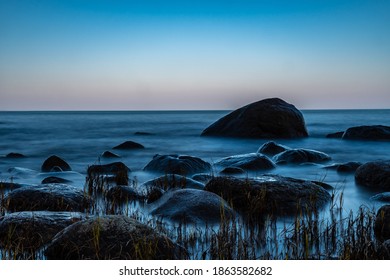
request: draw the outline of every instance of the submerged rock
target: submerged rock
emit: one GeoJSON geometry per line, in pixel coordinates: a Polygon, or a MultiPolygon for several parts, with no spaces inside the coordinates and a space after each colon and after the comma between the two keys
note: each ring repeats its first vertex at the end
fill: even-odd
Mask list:
{"type": "Polygon", "coordinates": [[[49,177],[44,178],[41,183],[44,184],[51,184],[55,183],[60,184],[64,184],[71,183],[71,181],[63,178],[53,176],[49,176],[49,177]]]}
{"type": "Polygon", "coordinates": [[[377,125],[374,125],[370,126],[361,126],[348,128],[344,133],[342,137],[342,139],[360,140],[381,140],[390,141],[390,128],[389,126],[377,125]]]}
{"type": "Polygon", "coordinates": [[[234,212],[221,197],[213,193],[205,191],[193,189],[182,189],[180,190],[175,190],[167,192],[156,202],[158,206],[152,211],[152,215],[156,215],[176,222],[195,223],[218,223],[225,218],[229,218],[233,216],[234,212]]]}
{"type": "Polygon", "coordinates": [[[112,148],[115,149],[129,150],[134,149],[142,149],[146,148],[142,145],[138,143],[131,141],[126,141],[112,148]]]}
{"type": "Polygon", "coordinates": [[[382,241],[385,240],[390,239],[390,205],[383,205],[377,212],[376,218],[375,220],[374,231],[375,235],[378,239],[382,241]]]}
{"type": "Polygon", "coordinates": [[[101,156],[103,158],[120,158],[120,156],[116,154],[109,151],[106,151],[102,153],[101,156]]]}
{"type": "Polygon", "coordinates": [[[264,143],[258,150],[257,152],[260,153],[270,156],[273,156],[280,153],[290,149],[289,147],[279,144],[273,141],[271,141],[264,143]]]}
{"type": "Polygon", "coordinates": [[[278,98],[271,98],[252,103],[240,108],[223,117],[211,125],[202,132],[202,136],[221,136],[236,137],[259,138],[288,138],[307,137],[308,135],[302,113],[294,106],[278,98]]]}
{"type": "Polygon", "coordinates": [[[84,211],[89,206],[91,202],[89,198],[85,196],[83,190],[69,185],[61,184],[44,184],[37,186],[27,186],[12,191],[5,196],[5,206],[7,210],[11,212],[30,211],[39,211],[43,210],[54,211],[84,211]]]}
{"type": "Polygon", "coordinates": [[[120,172],[126,173],[126,174],[131,171],[129,167],[127,167],[124,163],[120,162],[115,162],[113,163],[101,165],[92,165],[88,167],[87,172],[89,174],[116,174],[120,172]]]}
{"type": "Polygon", "coordinates": [[[44,161],[41,168],[42,172],[49,172],[53,170],[53,168],[60,168],[61,171],[70,171],[72,170],[69,164],[61,158],[55,155],[52,155],[44,161]]]}
{"type": "Polygon", "coordinates": [[[356,171],[358,167],[359,167],[363,164],[359,162],[346,162],[348,163],[335,164],[328,166],[324,167],[327,169],[335,169],[337,172],[342,173],[352,173],[356,171]]]}
{"type": "Polygon", "coordinates": [[[253,179],[242,179],[230,177],[215,177],[206,185],[205,190],[216,193],[230,203],[233,208],[244,213],[251,216],[253,215],[258,216],[270,214],[285,215],[283,214],[292,215],[306,210],[310,211],[319,209],[329,202],[331,198],[330,194],[321,186],[312,182],[286,177],[275,175],[266,175],[253,179]]]}
{"type": "Polygon", "coordinates": [[[0,218],[0,246],[5,249],[9,249],[17,251],[24,251],[35,250],[48,243],[59,231],[60,231],[71,224],[86,218],[85,214],[74,212],[66,212],[31,211],[27,212],[18,212],[12,213],[0,218]]]}
{"type": "Polygon", "coordinates": [[[274,160],[277,164],[286,163],[320,163],[322,162],[331,160],[331,157],[325,153],[313,150],[305,149],[291,149],[283,152],[274,156],[274,160]]]}
{"type": "Polygon", "coordinates": [[[185,155],[162,155],[157,154],[153,158],[144,168],[145,171],[156,172],[167,174],[192,175],[191,174],[203,172],[209,172],[211,169],[211,165],[199,158],[185,155]]]}
{"type": "Polygon", "coordinates": [[[356,170],[355,175],[355,179],[358,184],[374,189],[379,189],[385,191],[390,191],[390,160],[385,161],[381,161],[369,162],[362,165],[356,170]]]}
{"type": "Polygon", "coordinates": [[[25,158],[26,156],[22,154],[18,153],[11,152],[12,153],[8,153],[6,156],[6,158],[10,158],[14,159],[21,158],[25,158]]]}
{"type": "Polygon", "coordinates": [[[266,156],[256,153],[248,153],[250,154],[245,154],[232,156],[224,158],[214,163],[223,167],[231,167],[240,168],[244,170],[253,171],[263,170],[267,170],[275,168],[274,163],[266,156]]]}
{"type": "Polygon", "coordinates": [[[53,240],[48,246],[45,253],[49,260],[86,260],[90,259],[97,260],[124,260],[128,259],[141,260],[149,260],[180,259],[186,256],[182,248],[165,236],[148,226],[142,224],[134,219],[124,216],[116,215],[114,216],[108,216],[96,217],[75,223],[66,228],[56,235],[53,240]]]}
{"type": "Polygon", "coordinates": [[[326,135],[326,138],[334,138],[341,139],[344,133],[344,131],[340,131],[340,132],[331,133],[326,135]]]}

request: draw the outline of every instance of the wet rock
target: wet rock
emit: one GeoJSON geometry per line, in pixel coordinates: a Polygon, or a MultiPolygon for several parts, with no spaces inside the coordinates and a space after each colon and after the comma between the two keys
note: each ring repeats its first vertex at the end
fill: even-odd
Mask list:
{"type": "Polygon", "coordinates": [[[368,187],[372,189],[376,189],[386,191],[390,191],[390,160],[385,161],[381,161],[369,162],[362,165],[356,170],[355,175],[355,181],[359,184],[368,187]]]}
{"type": "Polygon", "coordinates": [[[8,169],[8,171],[11,175],[12,178],[16,178],[20,179],[20,178],[24,179],[34,177],[38,174],[38,172],[34,170],[26,168],[18,167],[12,167],[8,169]]]}
{"type": "Polygon", "coordinates": [[[209,174],[203,173],[198,173],[200,174],[196,174],[192,176],[192,179],[196,181],[198,181],[204,184],[206,183],[214,177],[214,176],[209,174]]]}
{"type": "Polygon", "coordinates": [[[11,152],[12,153],[8,153],[6,156],[6,158],[10,158],[14,159],[21,158],[25,158],[26,156],[22,154],[18,153],[11,152]]]}
{"type": "Polygon", "coordinates": [[[331,158],[330,156],[322,152],[306,149],[290,149],[274,156],[273,159],[277,164],[290,163],[295,163],[293,164],[302,163],[320,163],[325,161],[329,161],[331,158]]]}
{"type": "Polygon", "coordinates": [[[176,174],[167,174],[154,179],[148,181],[144,183],[140,186],[140,189],[144,189],[145,190],[153,188],[157,188],[161,189],[165,191],[171,189],[177,189],[175,188],[181,189],[185,188],[198,189],[204,189],[204,185],[200,182],[187,177],[176,174]]]}
{"type": "Polygon", "coordinates": [[[229,218],[233,216],[234,212],[221,197],[213,193],[205,191],[193,189],[182,189],[180,190],[175,190],[167,192],[156,202],[158,206],[152,211],[152,215],[156,215],[176,222],[195,223],[219,223],[224,218],[229,218]]]}
{"type": "Polygon", "coordinates": [[[116,154],[109,151],[106,151],[102,153],[101,156],[103,158],[120,158],[120,156],[116,154]]]}
{"type": "Polygon", "coordinates": [[[230,177],[215,177],[205,186],[205,190],[216,193],[230,203],[233,208],[246,214],[252,216],[258,216],[270,214],[285,215],[293,215],[302,211],[319,209],[329,202],[331,197],[327,191],[322,187],[312,182],[308,181],[275,175],[266,175],[253,179],[242,179],[230,177]]]}
{"type": "Polygon", "coordinates": [[[89,198],[85,196],[83,190],[69,185],[61,184],[44,184],[37,186],[27,186],[12,191],[5,196],[5,206],[7,210],[11,212],[30,211],[39,211],[43,210],[54,211],[83,211],[88,207],[91,202],[89,198]]]}
{"type": "Polygon", "coordinates": [[[358,162],[349,162],[345,163],[339,164],[335,164],[328,166],[324,167],[327,169],[333,169],[340,173],[352,173],[356,171],[356,169],[362,165],[362,163],[358,162]]]}
{"type": "Polygon", "coordinates": [[[375,235],[378,239],[382,241],[385,240],[390,239],[390,205],[383,205],[377,212],[376,218],[375,220],[374,231],[375,235]]]}
{"type": "Polygon", "coordinates": [[[251,171],[263,170],[267,170],[275,168],[274,164],[268,157],[261,154],[255,153],[248,153],[250,154],[245,154],[232,156],[224,158],[214,163],[223,167],[235,167],[240,168],[244,170],[251,171]]]}
{"type": "Polygon", "coordinates": [[[223,169],[220,173],[221,174],[228,175],[241,174],[245,174],[245,170],[241,169],[243,168],[235,167],[227,167],[223,169]]]}
{"type": "Polygon", "coordinates": [[[358,140],[379,140],[390,141],[390,127],[388,126],[378,125],[375,125],[371,126],[361,126],[348,128],[344,133],[342,137],[342,139],[358,140]]]}
{"type": "Polygon", "coordinates": [[[340,131],[340,132],[331,133],[326,135],[326,138],[334,138],[341,139],[344,133],[344,131],[340,131]]]}
{"type": "Polygon", "coordinates": [[[0,190],[12,190],[27,186],[29,186],[31,185],[23,184],[16,183],[10,182],[0,182],[0,190]]]}
{"type": "Polygon", "coordinates": [[[157,188],[153,188],[149,189],[146,195],[147,197],[147,203],[149,204],[154,202],[158,200],[162,197],[165,192],[163,189],[157,188]]]}
{"type": "Polygon", "coordinates": [[[85,214],[74,212],[59,212],[37,211],[31,212],[17,212],[9,214],[0,218],[0,246],[5,249],[9,249],[17,251],[24,251],[35,250],[46,244],[60,231],[75,222],[85,219],[85,214]]]}
{"type": "Polygon", "coordinates": [[[120,172],[126,173],[126,174],[131,171],[124,163],[120,162],[116,162],[112,163],[103,165],[92,165],[88,167],[87,172],[89,174],[93,173],[98,174],[116,174],[120,172]]]}
{"type": "Polygon", "coordinates": [[[152,260],[179,259],[185,257],[185,252],[176,244],[167,237],[148,226],[142,224],[134,219],[119,215],[109,216],[96,217],[75,223],[66,228],[55,236],[53,240],[48,246],[45,253],[49,260],[85,260],[89,259],[100,260],[124,260],[128,259],[141,260],[154,259],[152,260]]]}
{"type": "Polygon", "coordinates": [[[142,145],[138,143],[131,141],[126,141],[112,148],[115,149],[127,150],[138,149],[142,149],[146,148],[142,145]]]}
{"type": "Polygon", "coordinates": [[[51,172],[55,167],[59,167],[61,171],[70,171],[72,170],[69,164],[61,158],[55,155],[53,155],[46,159],[42,165],[41,170],[43,172],[51,172]]]}
{"type": "Polygon", "coordinates": [[[115,186],[111,188],[106,192],[106,198],[109,200],[116,202],[126,202],[145,199],[145,197],[139,193],[133,188],[128,186],[115,186]]]}
{"type": "Polygon", "coordinates": [[[260,153],[270,156],[273,156],[280,153],[290,149],[289,147],[279,144],[273,141],[271,141],[264,143],[258,150],[257,152],[260,153]]]}
{"type": "Polygon", "coordinates": [[[390,192],[382,192],[384,193],[380,193],[371,197],[371,200],[374,200],[384,202],[390,202],[390,192]]]}
{"type": "Polygon", "coordinates": [[[44,184],[54,184],[52,183],[60,184],[64,184],[71,183],[71,181],[63,178],[53,176],[49,176],[51,177],[48,177],[44,179],[43,179],[41,183],[44,184]]]}
{"type": "Polygon", "coordinates": [[[211,169],[211,165],[199,158],[185,155],[162,155],[157,154],[153,158],[144,168],[145,171],[155,172],[167,174],[192,175],[191,174],[203,172],[209,172],[211,169]]]}
{"type": "Polygon", "coordinates": [[[223,117],[211,125],[202,132],[202,136],[219,136],[236,137],[259,138],[288,138],[307,137],[308,135],[303,116],[299,110],[294,106],[278,98],[271,98],[252,103],[240,108],[223,117]]]}

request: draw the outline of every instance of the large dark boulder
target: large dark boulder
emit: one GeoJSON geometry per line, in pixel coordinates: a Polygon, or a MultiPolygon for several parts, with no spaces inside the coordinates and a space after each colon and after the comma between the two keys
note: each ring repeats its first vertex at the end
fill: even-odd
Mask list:
{"type": "Polygon", "coordinates": [[[166,191],[172,189],[181,189],[185,188],[198,189],[204,189],[204,184],[200,182],[187,177],[176,174],[167,174],[157,178],[147,181],[140,186],[139,188],[142,190],[146,190],[154,188],[158,188],[163,190],[166,191]]]}
{"type": "Polygon", "coordinates": [[[206,184],[205,190],[218,194],[231,204],[232,208],[250,215],[285,215],[283,214],[291,215],[308,210],[318,210],[331,200],[330,194],[321,186],[313,182],[275,175],[265,175],[254,179],[242,179],[230,177],[215,177],[206,184]]]}
{"type": "Polygon", "coordinates": [[[17,212],[9,214],[0,218],[0,246],[5,249],[10,249],[14,251],[24,251],[35,250],[46,244],[60,231],[73,223],[85,218],[85,214],[74,212],[66,212],[30,211],[28,212],[17,212]]]}
{"type": "Polygon", "coordinates": [[[390,191],[390,160],[385,161],[381,161],[369,162],[362,165],[356,170],[355,175],[355,179],[358,184],[368,187],[372,189],[378,189],[384,191],[390,191]]]}
{"type": "Polygon", "coordinates": [[[121,186],[115,186],[110,188],[106,193],[106,198],[111,201],[115,203],[120,203],[132,201],[141,200],[145,199],[145,196],[141,194],[138,191],[133,188],[129,186],[125,186],[119,185],[121,186]]]}
{"type": "Polygon", "coordinates": [[[370,126],[361,126],[348,128],[344,133],[342,137],[342,139],[360,140],[381,140],[390,141],[390,128],[389,126],[377,125],[374,125],[370,126]]]}
{"type": "Polygon", "coordinates": [[[49,260],[85,260],[89,259],[98,260],[122,260],[131,259],[138,260],[157,259],[161,260],[170,259],[182,259],[185,255],[182,249],[167,237],[148,226],[142,224],[134,219],[124,216],[116,215],[114,216],[108,216],[96,217],[75,223],[66,228],[55,236],[53,240],[48,246],[45,253],[49,260]]]}
{"type": "Polygon", "coordinates": [[[224,167],[235,167],[240,168],[244,170],[250,171],[267,170],[275,168],[274,163],[266,156],[261,154],[255,153],[248,153],[250,154],[245,154],[232,156],[224,158],[215,162],[215,164],[224,167]]]}
{"type": "Polygon", "coordinates": [[[7,210],[11,212],[30,211],[39,211],[43,210],[54,211],[84,211],[89,206],[91,202],[81,189],[69,185],[61,184],[45,184],[37,186],[28,186],[16,189],[9,193],[5,197],[5,206],[7,210]]]}
{"type": "Polygon", "coordinates": [[[374,231],[375,235],[378,239],[382,241],[385,240],[390,239],[390,205],[383,205],[377,212],[376,218],[375,220],[374,231]]]}
{"type": "Polygon", "coordinates": [[[290,149],[289,147],[279,144],[273,141],[271,141],[264,143],[258,150],[257,152],[260,153],[270,156],[273,156],[280,153],[290,149]]]}
{"type": "Polygon", "coordinates": [[[156,172],[166,174],[170,174],[189,175],[197,173],[205,172],[209,172],[211,169],[211,165],[199,158],[185,155],[162,155],[156,154],[153,158],[144,168],[145,171],[156,172]]]}
{"type": "Polygon", "coordinates": [[[43,162],[41,169],[42,172],[49,172],[59,167],[61,171],[70,171],[72,170],[70,166],[66,161],[59,157],[55,155],[52,155],[43,162]]]}
{"type": "Polygon", "coordinates": [[[142,145],[138,143],[131,141],[126,141],[112,148],[115,149],[127,150],[138,149],[142,149],[146,148],[142,145]]]}
{"type": "Polygon", "coordinates": [[[325,161],[329,161],[331,158],[330,156],[322,152],[306,149],[291,149],[283,152],[274,156],[273,159],[277,164],[286,163],[320,163],[325,161]]]}
{"type": "Polygon", "coordinates": [[[308,135],[302,113],[294,106],[278,98],[271,98],[252,103],[240,108],[223,117],[211,125],[202,132],[202,136],[220,136],[235,137],[258,138],[290,138],[307,137],[308,135]]]}
{"type": "Polygon", "coordinates": [[[122,172],[127,174],[127,173],[131,171],[129,167],[127,167],[124,163],[120,162],[113,162],[113,163],[101,165],[92,165],[88,167],[87,172],[89,174],[114,174],[120,173],[122,172]]]}
{"type": "Polygon", "coordinates": [[[160,217],[169,219],[169,220],[177,222],[194,223],[220,223],[225,218],[229,218],[233,216],[234,212],[221,197],[213,193],[205,191],[193,189],[181,189],[167,192],[158,200],[155,203],[157,206],[151,213],[160,217]]]}

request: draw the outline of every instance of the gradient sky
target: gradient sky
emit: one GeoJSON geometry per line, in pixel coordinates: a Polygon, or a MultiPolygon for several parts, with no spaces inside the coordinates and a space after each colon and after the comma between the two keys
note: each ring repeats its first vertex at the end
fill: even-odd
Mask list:
{"type": "Polygon", "coordinates": [[[37,0],[0,0],[0,110],[84,110],[205,109],[233,109],[251,102],[274,96],[280,97],[302,109],[339,108],[390,108],[390,0],[352,1],[292,1],[251,0],[223,1],[163,1],[141,0],[137,1],[37,0]]]}

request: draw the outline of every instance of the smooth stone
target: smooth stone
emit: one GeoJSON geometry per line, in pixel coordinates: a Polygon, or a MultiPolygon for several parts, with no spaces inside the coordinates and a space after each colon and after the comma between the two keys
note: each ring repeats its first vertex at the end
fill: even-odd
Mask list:
{"type": "Polygon", "coordinates": [[[371,126],[360,126],[348,128],[344,133],[342,137],[342,139],[355,140],[382,140],[389,141],[390,139],[390,128],[389,126],[377,125],[373,125],[371,126]]]}
{"type": "Polygon", "coordinates": [[[147,181],[141,185],[140,186],[139,188],[145,190],[151,189],[153,188],[157,188],[161,189],[165,191],[172,189],[181,189],[185,188],[198,189],[204,189],[204,184],[200,182],[187,177],[176,174],[167,174],[157,178],[147,181]]]}
{"type": "Polygon", "coordinates": [[[344,131],[340,131],[340,132],[331,133],[326,135],[326,138],[332,138],[341,139],[344,133],[344,131]]]}
{"type": "Polygon", "coordinates": [[[390,160],[385,161],[381,161],[369,162],[362,165],[356,170],[355,175],[355,181],[360,185],[368,187],[375,190],[390,191],[390,160]]]}
{"type": "Polygon", "coordinates": [[[153,215],[168,219],[175,222],[194,223],[219,223],[226,218],[230,219],[235,213],[221,197],[213,193],[201,190],[193,189],[181,189],[167,192],[155,203],[158,205],[151,213],[153,215]]]}
{"type": "Polygon", "coordinates": [[[60,212],[38,211],[29,211],[27,212],[17,212],[9,214],[0,218],[0,246],[5,249],[19,250],[24,251],[35,250],[48,243],[57,233],[71,224],[86,218],[85,214],[77,212],[60,212]]]}
{"type": "Polygon", "coordinates": [[[261,153],[269,156],[273,156],[280,153],[290,149],[292,149],[284,145],[279,144],[273,141],[270,141],[265,143],[258,149],[258,151],[256,152],[261,153]]]}
{"type": "Polygon", "coordinates": [[[70,171],[72,170],[69,164],[61,158],[55,155],[53,155],[46,159],[42,165],[41,170],[43,172],[51,172],[54,167],[59,167],[61,171],[70,171]]]}
{"type": "Polygon", "coordinates": [[[120,203],[139,200],[145,199],[145,196],[144,196],[139,193],[133,188],[128,186],[124,186],[120,185],[121,186],[115,186],[110,188],[106,193],[106,198],[111,201],[116,202],[120,202],[120,203]]]}
{"type": "Polygon", "coordinates": [[[111,163],[102,165],[92,165],[88,167],[87,172],[89,174],[116,174],[122,172],[127,174],[127,173],[131,171],[129,167],[127,167],[124,163],[120,162],[113,162],[115,163],[111,163]]]}
{"type": "Polygon", "coordinates": [[[162,155],[157,154],[153,158],[143,169],[144,171],[155,172],[166,174],[176,174],[183,175],[187,176],[192,174],[204,172],[209,172],[211,169],[211,165],[199,158],[185,155],[162,155]]]}
{"type": "Polygon", "coordinates": [[[274,163],[266,156],[261,154],[255,153],[250,153],[248,154],[236,155],[228,157],[219,160],[214,164],[224,167],[235,167],[240,168],[244,170],[250,171],[267,170],[275,168],[274,163]]]}
{"type": "Polygon", "coordinates": [[[375,235],[378,239],[382,241],[385,240],[390,239],[390,205],[383,205],[377,212],[377,213],[374,226],[374,231],[375,235]]]}
{"type": "Polygon", "coordinates": [[[186,257],[186,252],[166,236],[158,232],[154,229],[139,222],[134,219],[120,215],[111,215],[92,218],[72,224],[57,234],[47,248],[45,254],[49,260],[155,260],[168,260],[182,259],[186,257]]]}
{"type": "Polygon", "coordinates": [[[136,149],[142,149],[146,148],[142,145],[133,141],[126,141],[112,148],[115,149],[129,150],[136,149]]]}
{"type": "Polygon", "coordinates": [[[22,154],[18,153],[10,152],[12,153],[8,153],[6,156],[6,158],[18,159],[19,158],[25,158],[26,156],[22,154]]]}
{"type": "Polygon", "coordinates": [[[64,184],[71,183],[72,181],[62,178],[53,176],[49,176],[51,177],[46,177],[46,178],[42,180],[41,184],[53,184],[51,183],[64,184]]]}
{"type": "Polygon", "coordinates": [[[214,176],[207,173],[201,173],[197,174],[194,174],[191,178],[196,181],[198,181],[204,184],[205,184],[213,178],[214,176]]]}
{"type": "Polygon", "coordinates": [[[256,138],[292,138],[307,137],[308,135],[302,113],[294,106],[278,98],[268,98],[242,107],[232,112],[213,123],[202,132],[201,136],[218,136],[233,137],[256,138]]]}
{"type": "Polygon", "coordinates": [[[102,153],[101,156],[103,158],[120,158],[120,156],[116,154],[109,151],[106,151],[102,153]]]}
{"type": "Polygon", "coordinates": [[[308,149],[290,149],[274,156],[273,159],[277,164],[290,163],[295,163],[293,164],[302,163],[320,163],[322,162],[331,160],[330,156],[322,152],[308,149]]]}

